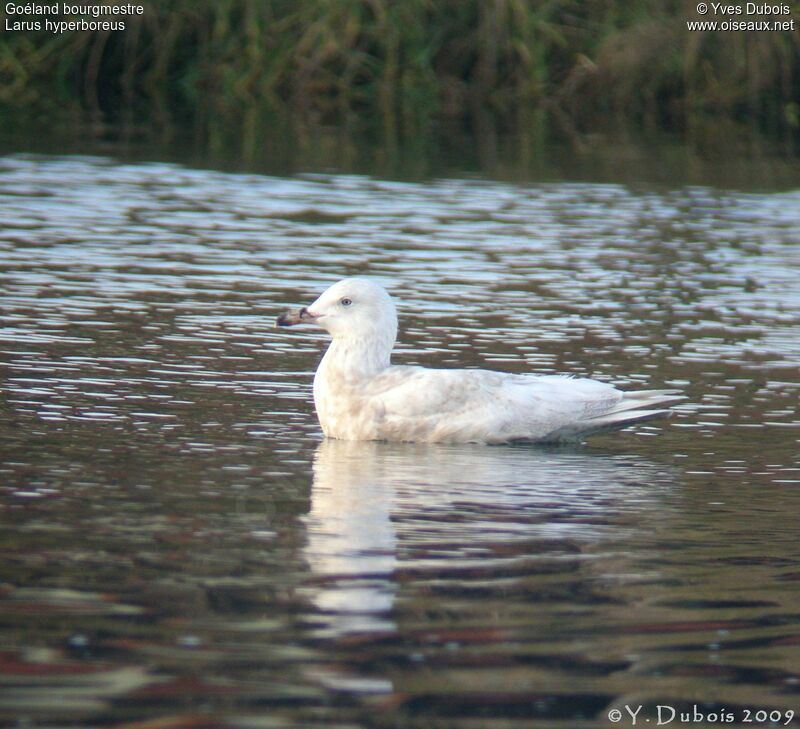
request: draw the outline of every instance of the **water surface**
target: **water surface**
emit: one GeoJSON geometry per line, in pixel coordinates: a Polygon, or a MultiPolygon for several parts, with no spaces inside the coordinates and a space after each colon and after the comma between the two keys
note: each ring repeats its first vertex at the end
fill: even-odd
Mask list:
{"type": "Polygon", "coordinates": [[[309,174],[279,178],[92,157],[15,156],[0,158],[0,359],[4,387],[0,428],[0,627],[0,714],[6,723],[30,726],[116,725],[159,719],[159,726],[410,727],[608,726],[608,711],[642,704],[654,723],[656,704],[721,712],[800,710],[800,457],[800,194],[702,187],[564,183],[512,184],[470,178],[398,183],[357,175],[309,174]],[[310,381],[326,339],[319,332],[275,329],[274,318],[282,309],[310,302],[329,282],[356,273],[381,280],[400,301],[401,330],[396,362],[587,375],[628,387],[678,387],[689,396],[670,421],[604,437],[576,449],[324,442],[314,417],[310,381]]]}

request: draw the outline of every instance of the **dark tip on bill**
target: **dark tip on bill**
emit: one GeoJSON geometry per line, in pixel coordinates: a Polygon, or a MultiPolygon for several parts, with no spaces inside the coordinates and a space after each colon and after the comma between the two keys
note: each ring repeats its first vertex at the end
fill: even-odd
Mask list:
{"type": "Polygon", "coordinates": [[[305,307],[298,310],[292,310],[285,312],[278,316],[276,323],[279,326],[287,327],[302,323],[309,320],[310,318],[307,313],[307,308],[305,307]]]}

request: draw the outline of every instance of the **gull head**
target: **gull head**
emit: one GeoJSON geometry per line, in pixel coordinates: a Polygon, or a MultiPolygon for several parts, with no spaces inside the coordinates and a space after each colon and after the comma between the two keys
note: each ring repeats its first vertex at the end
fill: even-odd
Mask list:
{"type": "Polygon", "coordinates": [[[366,279],[358,278],[348,278],[335,283],[330,287],[309,306],[283,313],[277,318],[278,326],[292,326],[298,324],[315,324],[327,330],[334,339],[389,340],[393,343],[397,333],[397,317],[395,307],[387,292],[378,284],[366,279]]]}

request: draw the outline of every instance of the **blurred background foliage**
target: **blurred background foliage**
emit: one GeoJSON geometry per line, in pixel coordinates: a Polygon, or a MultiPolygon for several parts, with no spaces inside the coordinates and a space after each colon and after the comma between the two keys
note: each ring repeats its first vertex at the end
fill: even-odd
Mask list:
{"type": "Polygon", "coordinates": [[[7,121],[23,119],[25,124],[72,118],[164,130],[190,130],[197,143],[208,148],[238,145],[246,153],[257,148],[264,128],[307,131],[327,124],[377,138],[386,146],[407,144],[439,127],[455,128],[484,139],[500,133],[559,136],[578,148],[590,145],[596,130],[621,127],[713,138],[747,131],[793,143],[800,134],[800,32],[688,32],[685,21],[697,18],[694,4],[667,0],[143,0],[145,15],[125,18],[125,32],[3,32],[0,36],[0,113],[7,121]]]}

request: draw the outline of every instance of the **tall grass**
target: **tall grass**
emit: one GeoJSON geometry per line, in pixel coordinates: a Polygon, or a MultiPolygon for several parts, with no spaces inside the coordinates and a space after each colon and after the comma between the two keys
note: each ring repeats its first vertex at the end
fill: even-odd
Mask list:
{"type": "Polygon", "coordinates": [[[267,120],[277,115],[310,126],[329,123],[351,128],[376,127],[388,146],[413,138],[441,121],[456,122],[479,134],[499,127],[524,132],[546,120],[549,125],[579,143],[594,128],[620,122],[693,134],[707,122],[751,125],[780,137],[796,136],[800,127],[800,32],[688,32],[686,25],[695,5],[657,0],[147,0],[144,17],[128,19],[123,33],[70,33],[58,36],[36,32],[0,33],[0,110],[6,116],[22,110],[44,116],[69,110],[137,120],[166,128],[175,121],[188,122],[209,145],[224,145],[228,133],[253,146],[267,120]]]}

